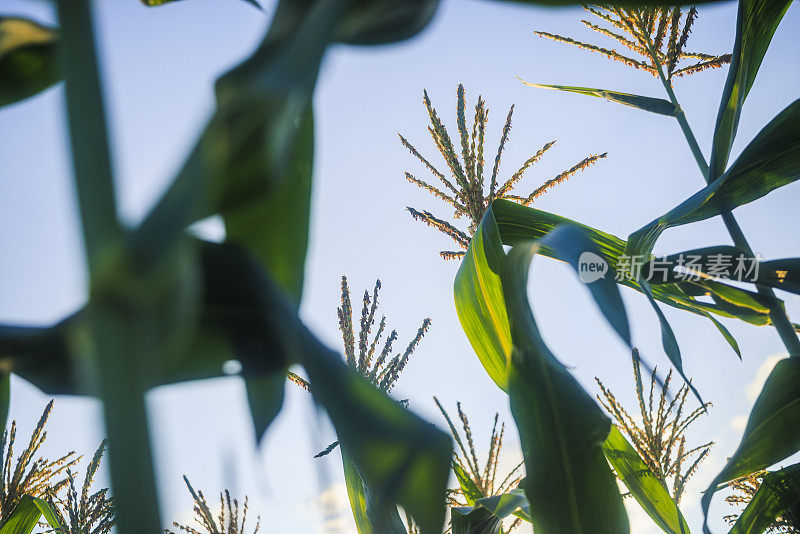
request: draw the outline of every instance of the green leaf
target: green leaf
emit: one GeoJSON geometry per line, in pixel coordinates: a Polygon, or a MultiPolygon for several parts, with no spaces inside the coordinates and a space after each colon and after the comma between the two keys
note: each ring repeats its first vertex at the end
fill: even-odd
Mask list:
{"type": "MultiPolygon", "coordinates": [[[[278,6],[269,30],[262,43],[249,58],[220,78],[216,84],[217,110],[173,183],[136,231],[131,241],[134,252],[140,263],[146,266],[155,264],[192,223],[215,214],[221,214],[226,224],[231,220],[236,239],[253,248],[269,268],[281,264],[267,248],[272,243],[280,243],[278,238],[258,240],[254,229],[247,230],[242,226],[248,218],[262,224],[267,209],[283,201],[297,209],[298,234],[308,227],[303,218],[307,208],[313,152],[313,118],[311,114],[311,98],[325,49],[332,40],[345,0],[322,0],[298,13],[294,3],[283,0],[278,6]]],[[[283,280],[293,292],[297,291],[297,281],[282,272],[283,280]]],[[[297,258],[297,245],[293,245],[286,257],[297,258]]],[[[278,228],[293,228],[282,222],[278,228]]]]}
{"type": "Polygon", "coordinates": [[[0,17],[0,106],[11,104],[34,95],[50,87],[61,80],[62,76],[58,63],[58,55],[59,35],[56,29],[41,25],[31,20],[17,17],[0,17]]]}
{"type": "Polygon", "coordinates": [[[342,460],[347,491],[357,530],[359,534],[408,534],[404,526],[395,505],[389,502],[383,509],[377,509],[373,490],[365,482],[357,468],[346,452],[342,448],[342,460]]]}
{"type": "Polygon", "coordinates": [[[456,275],[454,285],[454,296],[457,313],[462,326],[475,352],[491,379],[503,390],[507,390],[507,361],[512,349],[511,335],[500,274],[505,255],[493,210],[498,204],[494,203],[487,211],[480,225],[476,230],[463,260],[456,275]]]}
{"type": "MultiPolygon", "coordinates": [[[[140,0],[144,5],[150,7],[156,7],[175,2],[179,1],[181,0],[140,0]]],[[[250,4],[259,9],[261,9],[261,7],[256,0],[243,0],[250,4]]]]}
{"type": "Polygon", "coordinates": [[[760,534],[768,529],[778,517],[788,510],[797,507],[800,502],[800,464],[795,464],[779,471],[766,473],[763,478],[760,486],[735,523],[729,534],[760,534]]]}
{"type": "Polygon", "coordinates": [[[473,507],[451,507],[451,522],[452,534],[502,534],[502,519],[496,516],[482,506],[477,506],[473,507]]]}
{"type": "Polygon", "coordinates": [[[792,0],[739,0],[736,34],[732,58],[717,118],[709,168],[709,182],[712,182],[725,171],[737,129],[744,102],[754,82],[773,35],[792,0]]]}
{"type": "Polygon", "coordinates": [[[532,522],[530,510],[530,504],[523,489],[516,488],[507,493],[499,495],[477,499],[471,507],[451,507],[451,518],[453,534],[502,534],[501,526],[503,519],[513,514],[528,522],[532,522]]]}
{"type": "Polygon", "coordinates": [[[690,534],[689,528],[677,505],[671,497],[668,491],[648,467],[617,427],[612,425],[609,435],[602,447],[606,457],[613,467],[616,473],[640,505],[662,530],[671,534],[690,534]]]}
{"type": "Polygon", "coordinates": [[[405,0],[401,3],[394,0],[362,0],[354,3],[340,22],[337,32],[337,41],[350,44],[367,45],[394,43],[414,36],[427,26],[433,17],[439,4],[439,0],[405,0]]]}
{"type": "Polygon", "coordinates": [[[475,502],[480,499],[486,497],[485,493],[477,486],[473,480],[460,464],[453,462],[452,464],[452,468],[461,489],[463,495],[470,506],[474,506],[475,502]]]}
{"type": "Polygon", "coordinates": [[[527,475],[525,489],[530,502],[535,503],[536,512],[533,516],[534,530],[538,533],[619,533],[629,531],[627,518],[616,481],[603,454],[601,446],[608,436],[612,423],[594,401],[549,350],[542,339],[533,317],[527,296],[527,277],[532,256],[543,246],[556,250],[573,239],[575,230],[568,232],[556,232],[544,243],[521,244],[513,248],[504,262],[502,280],[514,343],[514,350],[510,359],[508,387],[511,407],[520,435],[527,475]]]}
{"type": "Polygon", "coordinates": [[[452,452],[451,438],[406,409],[370,384],[344,365],[340,357],[322,346],[314,337],[305,334],[305,346],[300,359],[309,377],[315,399],[324,406],[335,428],[343,451],[351,458],[371,490],[376,510],[385,510],[389,504],[398,503],[412,516],[424,534],[440,533],[444,522],[445,512],[444,498],[452,452]]]}
{"type": "Polygon", "coordinates": [[[3,430],[6,428],[10,402],[10,373],[4,370],[0,372],[0,424],[3,430]]]}
{"type": "Polygon", "coordinates": [[[40,519],[43,515],[50,526],[54,528],[61,528],[59,522],[47,503],[41,499],[24,495],[7,519],[5,519],[0,527],[0,534],[30,534],[37,526],[40,519]]]}
{"type": "Polygon", "coordinates": [[[662,216],[630,235],[627,249],[630,256],[648,257],[660,235],[668,228],[704,220],[760,198],[775,189],[793,182],[800,178],[800,100],[796,100],[765,126],[724,174],[704,188],[662,216]]]}
{"type": "Polygon", "coordinates": [[[797,423],[800,418],[800,358],[788,358],[780,361],[775,365],[755,403],[749,417],[741,443],[735,453],[731,456],[723,469],[709,486],[702,499],[703,510],[706,515],[717,485],[764,469],[787,458],[800,450],[800,427],[797,423]]]}
{"type": "Polygon", "coordinates": [[[552,89],[601,98],[627,106],[647,111],[658,114],[670,116],[676,116],[677,112],[675,105],[668,100],[631,94],[615,91],[602,89],[583,87],[555,85],[550,85],[531,83],[521,80],[525,85],[533,87],[548,89],[552,89]]]}
{"type": "MultiPolygon", "coordinates": [[[[625,253],[626,243],[617,237],[562,217],[504,200],[497,200],[490,207],[476,231],[456,276],[454,287],[456,309],[463,329],[486,371],[500,388],[506,390],[506,363],[510,353],[510,333],[507,316],[502,303],[502,291],[499,280],[499,266],[502,261],[502,245],[513,245],[540,238],[559,225],[567,224],[579,229],[586,238],[585,246],[596,246],[598,255],[607,262],[609,271],[608,283],[596,287],[611,292],[611,275],[617,272],[621,258],[625,253]]],[[[623,277],[617,282],[642,292],[648,297],[710,319],[708,313],[715,313],[728,317],[743,316],[752,322],[769,323],[768,316],[730,306],[706,303],[697,300],[683,288],[674,283],[645,288],[630,277],[623,277]]],[[[673,364],[682,371],[680,355],[675,338],[661,310],[655,307],[663,326],[665,348],[673,364]]],[[[611,310],[621,308],[616,304],[603,310],[618,333],[626,340],[629,336],[624,316],[611,310]]],[[[574,255],[588,249],[576,249],[570,258],[561,257],[544,246],[539,253],[557,259],[571,261],[574,267],[578,258],[574,255]]],[[[730,333],[723,328],[721,332],[729,339],[730,333]]],[[[611,304],[609,299],[601,299],[597,301],[611,304]]]]}

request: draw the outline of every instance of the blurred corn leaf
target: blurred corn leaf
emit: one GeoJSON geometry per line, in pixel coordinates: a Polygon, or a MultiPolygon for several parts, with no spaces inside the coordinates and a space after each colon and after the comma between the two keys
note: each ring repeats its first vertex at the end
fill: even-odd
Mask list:
{"type": "MultiPolygon", "coordinates": [[[[149,7],[156,7],[160,6],[174,2],[181,1],[179,0],[140,0],[143,4],[149,7]]],[[[262,9],[256,0],[242,0],[260,9],[262,9]]]]}
{"type": "Polygon", "coordinates": [[[393,0],[355,0],[350,2],[347,13],[340,22],[337,31],[337,41],[349,44],[370,45],[391,43],[406,39],[415,35],[425,28],[433,17],[438,6],[439,0],[407,0],[400,2],[393,0]]]}
{"type": "Polygon", "coordinates": [[[775,189],[793,182],[800,178],[800,100],[796,100],[775,117],[769,124],[765,126],[724,174],[704,188],[662,216],[632,234],[629,239],[627,252],[632,256],[648,257],[661,233],[668,228],[704,220],[760,198],[775,189]]]}
{"type": "Polygon", "coordinates": [[[616,426],[613,425],[608,437],[602,446],[605,455],[617,475],[622,481],[639,504],[662,530],[671,534],[689,534],[690,530],[677,505],[672,498],[668,491],[648,467],[634,448],[616,426]]]}
{"type": "Polygon", "coordinates": [[[712,182],[724,173],[736,133],[743,104],[754,82],[773,35],[792,0],[740,0],[738,12],[735,43],[730,67],[717,118],[709,167],[708,182],[712,182]]]}
{"type": "Polygon", "coordinates": [[[759,534],[770,531],[770,527],[774,526],[775,520],[788,511],[796,518],[799,511],[800,501],[800,464],[795,464],[778,471],[765,473],[761,481],[760,486],[738,518],[728,534],[759,534]]]}
{"type": "MultiPolygon", "coordinates": [[[[718,485],[723,483],[764,469],[787,458],[800,450],[800,425],[796,424],[800,417],[800,358],[789,358],[778,361],[766,381],[752,409],[740,444],[736,451],[728,460],[725,466],[709,486],[701,500],[706,520],[709,506],[718,485]]],[[[708,528],[704,525],[704,530],[708,533],[708,528]]]]}
{"type": "Polygon", "coordinates": [[[25,495],[13,511],[8,518],[4,518],[2,525],[0,525],[0,534],[30,534],[39,524],[41,518],[43,517],[49,526],[55,529],[62,528],[57,518],[46,501],[25,495]]]}
{"type": "Polygon", "coordinates": [[[56,29],[41,25],[31,20],[17,17],[0,17],[0,106],[8,105],[41,92],[61,80],[61,72],[58,62],[59,33],[56,29]]]}
{"type": "Polygon", "coordinates": [[[658,114],[670,116],[675,116],[677,112],[675,105],[669,101],[664,99],[631,94],[615,91],[602,89],[583,87],[539,84],[526,82],[523,79],[523,83],[528,86],[539,88],[551,89],[574,93],[601,98],[624,105],[658,114]]]}
{"type": "Polygon", "coordinates": [[[343,449],[341,453],[348,497],[354,517],[358,534],[407,534],[407,530],[403,524],[396,506],[392,503],[384,503],[383,508],[378,508],[378,504],[375,500],[374,492],[369,483],[365,481],[353,461],[343,449]]]}
{"type": "Polygon", "coordinates": [[[10,373],[4,370],[0,372],[0,424],[4,430],[7,422],[10,400],[10,373]]]}
{"type": "Polygon", "coordinates": [[[386,510],[391,503],[398,503],[412,516],[424,534],[441,532],[445,514],[444,496],[448,477],[452,446],[449,436],[418,417],[367,382],[355,372],[347,368],[339,356],[325,348],[306,332],[304,348],[300,360],[307,372],[315,399],[324,406],[334,425],[342,450],[351,457],[369,488],[377,510],[386,510]]]}
{"type": "MultiPolygon", "coordinates": [[[[539,241],[516,245],[502,262],[501,277],[514,346],[509,362],[508,387],[511,407],[520,435],[527,476],[524,486],[528,499],[536,507],[533,516],[534,530],[543,533],[583,532],[612,533],[627,532],[629,528],[627,518],[616,481],[601,448],[611,429],[611,421],[571,374],[548,349],[537,328],[527,296],[527,280],[533,255],[545,248],[570,259],[575,248],[591,251],[598,251],[589,238],[575,227],[564,226],[556,229],[539,241]]],[[[625,314],[614,281],[601,278],[588,284],[593,296],[613,325],[616,313],[625,314]]]]}

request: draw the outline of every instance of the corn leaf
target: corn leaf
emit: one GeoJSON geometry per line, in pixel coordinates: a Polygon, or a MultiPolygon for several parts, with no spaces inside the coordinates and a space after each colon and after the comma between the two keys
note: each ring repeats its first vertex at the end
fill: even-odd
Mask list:
{"type": "Polygon", "coordinates": [[[531,522],[530,505],[524,491],[520,489],[516,489],[504,494],[478,499],[473,506],[465,507],[451,507],[451,525],[453,534],[502,534],[502,520],[512,514],[531,522]]]}
{"type": "Polygon", "coordinates": [[[662,216],[632,234],[629,239],[627,251],[631,256],[648,257],[661,233],[671,227],[704,220],[760,198],[775,189],[793,182],[800,178],[800,100],[796,100],[775,117],[769,124],[765,126],[724,174],[704,188],[662,216]]]}
{"type": "Polygon", "coordinates": [[[617,427],[612,425],[609,435],[603,445],[604,454],[613,467],[616,473],[640,505],[663,531],[672,534],[689,534],[690,530],[677,505],[671,497],[668,491],[648,467],[617,427]]]}
{"type": "Polygon", "coordinates": [[[377,509],[373,491],[363,478],[352,460],[346,452],[342,449],[342,460],[347,491],[358,534],[408,534],[404,526],[395,505],[391,503],[386,504],[383,509],[377,509]]]}
{"type": "Polygon", "coordinates": [[[708,182],[713,182],[725,171],[733,142],[735,138],[742,109],[745,100],[754,82],[773,35],[792,0],[739,0],[736,34],[732,58],[717,117],[710,161],[708,182]]]}
{"type": "MultiPolygon", "coordinates": [[[[554,251],[572,248],[577,241],[583,246],[592,244],[577,228],[561,227],[539,242],[515,245],[504,262],[501,276],[514,345],[509,365],[508,389],[511,407],[520,435],[527,476],[524,486],[528,499],[537,507],[533,519],[534,531],[542,533],[616,533],[629,531],[627,518],[616,481],[603,454],[602,445],[609,435],[611,422],[601,409],[550,351],[542,339],[535,322],[527,296],[528,273],[533,255],[544,247],[554,251]]],[[[614,281],[601,279],[588,285],[609,283],[615,288],[614,281]]]]}
{"type": "MultiPolygon", "coordinates": [[[[780,361],[775,365],[755,403],[749,417],[742,440],[736,451],[728,460],[724,468],[709,486],[701,500],[706,519],[709,506],[718,485],[723,483],[764,469],[787,458],[800,450],[800,427],[797,423],[800,418],[800,359],[788,358],[780,361]]],[[[704,531],[708,532],[708,526],[704,524],[704,531]]]]}
{"type": "Polygon", "coordinates": [[[313,396],[326,410],[332,421],[342,448],[351,458],[369,487],[376,510],[386,510],[392,503],[398,503],[412,516],[424,534],[440,533],[445,517],[444,498],[452,452],[451,440],[448,436],[400,405],[346,367],[339,356],[325,348],[314,338],[306,333],[300,359],[310,379],[313,396]]]}
{"type": "Polygon", "coordinates": [[[0,106],[11,104],[34,95],[50,87],[62,79],[61,70],[58,64],[58,55],[59,35],[56,29],[41,25],[31,20],[17,17],[0,17],[0,106]]]}
{"type": "MultiPolygon", "coordinates": [[[[514,245],[542,237],[562,223],[578,227],[598,249],[598,255],[609,264],[607,279],[613,278],[620,267],[621,257],[625,255],[626,242],[617,237],[562,217],[504,200],[497,200],[492,204],[475,233],[457,274],[454,285],[454,295],[457,313],[465,333],[488,374],[501,389],[506,390],[506,371],[511,345],[507,315],[502,305],[499,266],[502,260],[502,245],[514,245]]],[[[695,299],[693,295],[705,295],[709,290],[685,284],[663,284],[646,288],[630,277],[621,277],[617,282],[643,293],[650,299],[708,318],[736,351],[739,347],[728,331],[708,314],[712,313],[727,317],[737,317],[754,324],[769,324],[768,315],[746,308],[741,308],[725,303],[707,303],[695,299]]],[[[665,349],[673,364],[683,367],[674,334],[660,309],[656,309],[662,326],[665,349]]],[[[621,316],[616,316],[611,323],[623,338],[627,338],[626,329],[621,316]]],[[[565,260],[545,246],[538,253],[560,260],[565,260]]]]}
{"type": "Polygon", "coordinates": [[[4,520],[0,528],[0,534],[29,534],[37,527],[42,516],[52,528],[57,529],[63,528],[48,504],[41,499],[32,497],[25,495],[12,511],[8,518],[3,518],[4,520]]]}
{"type": "Polygon", "coordinates": [[[10,400],[10,372],[3,370],[5,371],[0,371],[0,423],[5,430],[6,427],[7,419],[9,410],[10,400]]]}
{"type": "MultiPolygon", "coordinates": [[[[140,0],[144,5],[150,7],[156,7],[161,6],[175,2],[179,1],[181,0],[140,0]]],[[[243,0],[246,2],[256,7],[257,8],[262,9],[256,0],[243,0]]]]}
{"type": "Polygon", "coordinates": [[[791,510],[796,514],[798,505],[800,501],[800,464],[795,464],[781,470],[765,474],[757,491],[740,515],[729,534],[760,534],[768,530],[775,520],[785,512],[791,510]]]}
{"type": "Polygon", "coordinates": [[[522,81],[526,86],[548,89],[552,89],[601,98],[627,106],[658,114],[670,116],[676,116],[677,111],[675,105],[664,99],[649,97],[602,89],[583,87],[539,84],[522,81]]]}

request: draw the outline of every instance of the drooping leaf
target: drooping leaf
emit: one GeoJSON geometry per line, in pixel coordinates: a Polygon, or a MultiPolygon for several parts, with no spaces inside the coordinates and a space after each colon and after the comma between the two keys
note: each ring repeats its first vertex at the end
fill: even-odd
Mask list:
{"type": "Polygon", "coordinates": [[[400,2],[393,0],[360,0],[355,2],[340,22],[337,32],[337,41],[350,44],[369,45],[392,43],[412,37],[426,27],[433,17],[438,6],[439,0],[407,0],[400,2]]]}
{"type": "Polygon", "coordinates": [[[662,216],[632,234],[629,239],[627,251],[630,256],[649,257],[657,239],[667,228],[704,220],[760,198],[775,189],[793,182],[800,178],[800,100],[796,100],[775,117],[769,124],[765,126],[723,175],[662,216]]]}
{"type": "Polygon", "coordinates": [[[386,503],[382,509],[377,509],[373,491],[369,485],[365,483],[358,469],[346,452],[342,449],[342,460],[347,491],[358,534],[408,534],[399,515],[397,508],[393,503],[386,503]]]}
{"type": "MultiPolygon", "coordinates": [[[[691,294],[688,287],[675,284],[665,284],[644,288],[630,276],[618,276],[625,253],[626,243],[617,237],[559,216],[499,199],[492,204],[475,233],[455,279],[454,290],[456,309],[464,331],[487,372],[500,388],[505,390],[505,370],[510,351],[510,337],[507,316],[502,304],[498,270],[502,259],[502,245],[514,245],[533,239],[539,239],[559,225],[566,224],[579,228],[590,242],[597,247],[599,258],[607,263],[608,272],[607,279],[615,278],[617,283],[633,288],[671,306],[711,319],[709,312],[728,317],[739,317],[757,324],[769,324],[768,315],[730,306],[700,301],[693,296],[706,294],[706,289],[691,294]]],[[[625,328],[619,316],[611,323],[622,337],[626,339],[625,328]]],[[[672,352],[668,353],[674,364],[681,364],[680,353],[667,345],[672,352]]],[[[544,246],[539,253],[557,259],[565,260],[544,246]]],[[[730,333],[723,327],[721,331],[730,344],[730,333]]],[[[671,330],[666,322],[667,342],[671,330]]],[[[721,324],[712,320],[718,329],[721,324]]]]}
{"type": "Polygon", "coordinates": [[[472,507],[451,507],[451,524],[452,534],[502,534],[502,519],[496,516],[482,506],[476,506],[472,507]]]}
{"type": "Polygon", "coordinates": [[[453,534],[502,534],[502,520],[512,514],[530,523],[532,522],[530,504],[523,489],[517,488],[504,494],[477,499],[471,507],[451,507],[451,522],[453,534]]]}
{"type": "Polygon", "coordinates": [[[677,505],[671,497],[668,491],[653,473],[617,427],[612,425],[609,435],[603,445],[604,454],[613,467],[616,473],[640,505],[662,530],[671,534],[690,534],[689,528],[677,505]]]}
{"type": "Polygon", "coordinates": [[[781,470],[765,474],[757,491],[740,515],[729,534],[760,534],[773,524],[776,519],[788,510],[796,511],[800,501],[800,464],[795,464],[781,470]]]}
{"type": "Polygon", "coordinates": [[[540,336],[527,299],[527,280],[531,258],[542,246],[557,250],[563,242],[570,241],[578,230],[569,228],[570,232],[555,233],[543,243],[520,244],[513,248],[504,262],[502,280],[514,344],[509,366],[508,388],[512,411],[520,434],[527,476],[525,486],[527,497],[535,506],[533,521],[535,531],[543,534],[568,532],[583,533],[617,533],[629,531],[627,518],[616,482],[600,446],[607,439],[612,423],[565,367],[551,353],[540,336]]]}
{"type": "Polygon", "coordinates": [[[539,88],[552,89],[601,98],[627,106],[647,111],[658,114],[670,116],[675,116],[677,112],[675,106],[670,101],[658,98],[637,95],[602,89],[583,87],[539,84],[522,81],[525,85],[539,88]]]}
{"type": "MultiPolygon", "coordinates": [[[[322,0],[303,10],[299,17],[294,3],[284,0],[278,5],[270,27],[263,41],[252,56],[220,78],[216,84],[217,110],[173,183],[142,223],[132,238],[133,251],[144,265],[154,264],[192,222],[220,213],[227,224],[231,218],[237,239],[247,246],[257,246],[256,254],[272,266],[279,264],[265,247],[280,239],[255,240],[256,229],[245,230],[242,223],[249,217],[253,223],[263,223],[265,209],[281,201],[297,208],[298,233],[308,225],[302,218],[306,211],[313,151],[313,119],[311,113],[311,98],[324,51],[331,41],[344,4],[344,0],[322,0]]],[[[286,275],[285,281],[294,293],[297,289],[297,281],[286,275]]],[[[294,244],[288,257],[296,257],[294,244]]]]}
{"type": "MultiPolygon", "coordinates": [[[[717,485],[764,469],[787,458],[800,450],[800,427],[797,423],[800,418],[800,358],[789,358],[778,361],[766,381],[751,411],[740,445],[706,491],[702,499],[703,510],[706,515],[717,485]]],[[[708,533],[708,528],[704,525],[704,530],[708,533]]]]}
{"type": "Polygon", "coordinates": [[[50,87],[61,80],[61,70],[58,64],[58,53],[59,35],[56,29],[41,25],[31,20],[17,17],[0,17],[0,106],[8,105],[36,94],[50,87]]]}
{"type": "Polygon", "coordinates": [[[709,182],[716,180],[726,169],[730,152],[736,133],[744,102],[754,82],[773,35],[792,0],[739,0],[736,34],[732,58],[717,118],[709,167],[709,182]]]}
{"type": "Polygon", "coordinates": [[[344,365],[340,357],[325,348],[310,335],[306,335],[301,361],[309,377],[315,399],[324,406],[335,427],[341,447],[351,458],[371,490],[377,510],[382,510],[391,503],[398,503],[412,516],[424,534],[441,532],[445,514],[444,498],[453,446],[449,437],[378,390],[344,365]]]}

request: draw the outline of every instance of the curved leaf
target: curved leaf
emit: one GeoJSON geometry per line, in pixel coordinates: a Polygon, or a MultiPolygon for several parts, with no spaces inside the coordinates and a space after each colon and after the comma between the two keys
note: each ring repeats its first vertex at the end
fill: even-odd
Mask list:
{"type": "Polygon", "coordinates": [[[800,502],[800,464],[795,464],[779,471],[766,473],[763,478],[760,486],[735,523],[729,534],[760,534],[767,531],[774,521],[786,511],[797,507],[800,502]]]}
{"type": "Polygon", "coordinates": [[[724,174],[704,188],[662,216],[632,234],[629,239],[627,251],[630,256],[649,257],[657,239],[667,228],[704,220],[760,198],[775,189],[793,182],[800,178],[800,99],[792,103],[765,126],[724,174]]]}
{"type": "Polygon", "coordinates": [[[358,534],[407,534],[407,530],[403,524],[396,507],[391,503],[382,510],[377,509],[372,489],[364,480],[352,460],[346,452],[342,449],[342,460],[347,491],[358,534]]]}
{"type": "MultiPolygon", "coordinates": [[[[764,469],[787,458],[800,450],[800,427],[797,423],[800,419],[800,358],[788,358],[780,361],[775,365],[755,403],[749,417],[742,440],[735,453],[731,456],[723,469],[709,486],[702,499],[703,510],[706,515],[716,487],[720,484],[764,469]]],[[[704,525],[704,530],[708,533],[708,528],[704,525]]]]}
{"type": "Polygon", "coordinates": [[[725,171],[730,153],[737,130],[743,104],[754,82],[773,35],[792,0],[739,0],[736,35],[732,57],[716,123],[710,161],[708,181],[712,182],[725,171]]]}
{"type": "Polygon", "coordinates": [[[472,507],[451,507],[451,514],[452,534],[502,534],[502,520],[513,514],[531,523],[530,505],[523,489],[516,489],[504,494],[478,499],[472,507]]]}
{"type": "Polygon", "coordinates": [[[454,285],[454,294],[456,309],[461,325],[484,368],[495,384],[503,390],[507,390],[507,361],[512,349],[511,333],[505,304],[500,272],[505,258],[497,225],[494,216],[494,203],[487,211],[481,223],[477,228],[463,260],[456,275],[454,285]]]}
{"type": "Polygon", "coordinates": [[[539,84],[526,82],[521,80],[525,85],[539,88],[552,89],[601,98],[627,106],[658,114],[670,116],[676,116],[677,112],[675,105],[668,100],[631,94],[615,91],[602,89],[583,87],[539,84]]]}
{"type": "Polygon", "coordinates": [[[8,105],[36,94],[59,82],[62,78],[61,71],[58,64],[58,51],[59,35],[56,29],[41,25],[31,20],[17,17],[0,17],[0,106],[8,105]]]}
{"type": "Polygon", "coordinates": [[[527,297],[528,272],[533,255],[542,247],[557,250],[574,239],[580,231],[574,228],[558,229],[541,243],[520,244],[512,249],[504,263],[502,279],[514,345],[509,367],[508,389],[512,411],[520,434],[527,476],[525,486],[528,499],[537,506],[533,521],[535,531],[542,533],[620,533],[629,531],[627,518],[615,479],[600,447],[608,436],[612,423],[594,401],[549,350],[539,334],[527,297]]]}
{"type": "Polygon", "coordinates": [[[690,530],[680,510],[664,486],[652,472],[617,427],[612,425],[609,435],[603,445],[604,454],[613,467],[616,473],[640,505],[663,531],[672,534],[689,534],[690,530]]]}

